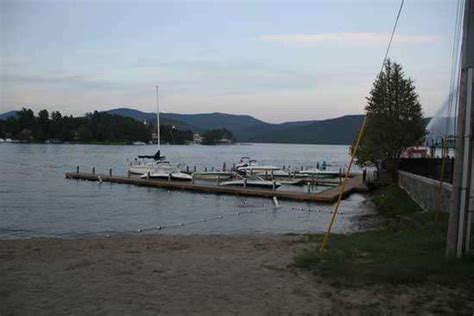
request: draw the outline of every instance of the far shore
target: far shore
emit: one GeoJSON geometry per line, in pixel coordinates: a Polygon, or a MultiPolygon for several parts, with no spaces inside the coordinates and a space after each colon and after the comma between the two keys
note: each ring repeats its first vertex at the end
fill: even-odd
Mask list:
{"type": "Polygon", "coordinates": [[[474,303],[469,293],[428,282],[408,286],[388,284],[347,287],[335,281],[295,267],[293,263],[293,254],[305,242],[302,235],[233,236],[186,236],[152,235],[130,236],[124,235],[108,238],[100,237],[80,239],[57,239],[35,238],[24,240],[0,240],[0,314],[40,314],[46,311],[50,314],[209,314],[261,314],[376,313],[388,314],[411,313],[453,313],[458,306],[451,306],[448,299],[453,295],[466,298],[465,311],[473,311],[474,303]]]}

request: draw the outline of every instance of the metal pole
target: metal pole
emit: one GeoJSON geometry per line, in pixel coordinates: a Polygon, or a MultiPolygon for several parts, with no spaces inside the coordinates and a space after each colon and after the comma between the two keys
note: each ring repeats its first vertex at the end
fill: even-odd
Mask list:
{"type": "Polygon", "coordinates": [[[161,146],[160,137],[160,124],[159,107],[159,87],[160,86],[156,85],[156,98],[157,116],[157,139],[158,149],[159,151],[161,146]]]}
{"type": "Polygon", "coordinates": [[[472,125],[474,120],[473,99],[472,95],[473,91],[474,49],[474,0],[465,0],[465,6],[462,37],[461,56],[461,65],[459,95],[459,103],[457,129],[456,154],[453,176],[453,182],[452,199],[447,238],[446,254],[449,258],[455,256],[459,257],[468,252],[469,242],[466,241],[471,237],[466,233],[470,233],[470,214],[472,210],[472,203],[469,208],[469,196],[472,179],[471,172],[473,161],[472,149],[473,145],[472,140],[472,125]]]}

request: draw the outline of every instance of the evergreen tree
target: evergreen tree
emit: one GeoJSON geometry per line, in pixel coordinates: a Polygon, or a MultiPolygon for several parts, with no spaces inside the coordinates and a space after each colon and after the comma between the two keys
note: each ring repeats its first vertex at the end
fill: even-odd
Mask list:
{"type": "Polygon", "coordinates": [[[393,180],[397,180],[398,163],[400,155],[409,147],[420,144],[425,136],[425,125],[423,121],[422,109],[412,79],[406,77],[401,65],[387,60],[383,70],[376,79],[370,92],[365,109],[367,117],[367,126],[356,156],[358,165],[376,165],[378,169],[384,169],[390,173],[393,180]]]}

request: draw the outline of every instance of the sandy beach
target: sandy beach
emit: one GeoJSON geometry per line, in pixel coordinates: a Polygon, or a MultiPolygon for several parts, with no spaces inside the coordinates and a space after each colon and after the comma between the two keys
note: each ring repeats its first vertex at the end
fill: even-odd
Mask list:
{"type": "Polygon", "coordinates": [[[303,314],[373,312],[406,313],[461,312],[468,313],[474,311],[474,300],[471,294],[463,290],[444,287],[435,284],[425,283],[414,286],[381,285],[357,287],[343,287],[338,283],[292,266],[292,257],[295,250],[302,245],[302,236],[182,236],[142,235],[105,238],[4,240],[0,241],[0,315],[49,314],[276,314],[303,314]],[[463,307],[453,303],[453,299],[464,301],[463,307]]]}

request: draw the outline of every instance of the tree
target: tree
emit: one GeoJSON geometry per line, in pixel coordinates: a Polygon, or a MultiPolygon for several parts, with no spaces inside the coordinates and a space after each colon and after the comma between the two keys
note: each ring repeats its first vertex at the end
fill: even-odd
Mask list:
{"type": "Polygon", "coordinates": [[[399,156],[409,147],[420,144],[423,140],[425,135],[425,125],[423,121],[422,109],[412,79],[405,76],[401,65],[387,60],[382,71],[375,81],[367,99],[366,113],[367,117],[367,125],[356,156],[358,164],[362,166],[372,164],[389,172],[395,182],[397,180],[399,156]]]}
{"type": "Polygon", "coordinates": [[[47,110],[44,109],[38,112],[38,120],[37,118],[38,124],[38,129],[37,133],[36,138],[43,141],[49,137],[49,129],[50,123],[49,118],[49,114],[47,110]]]}
{"type": "Polygon", "coordinates": [[[235,143],[235,138],[232,133],[228,130],[224,128],[220,129],[215,129],[206,131],[202,136],[203,138],[202,144],[204,145],[208,145],[225,144],[235,143]]]}

